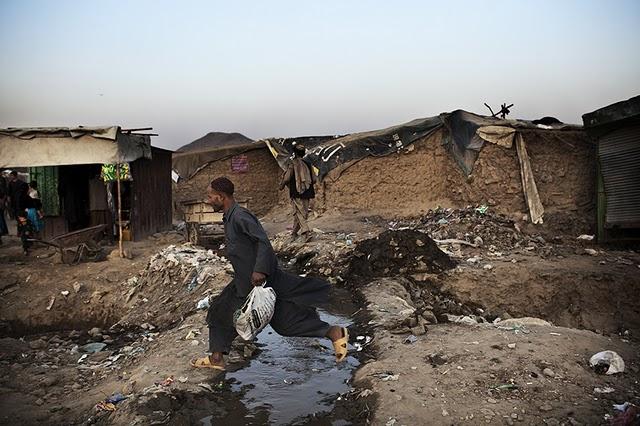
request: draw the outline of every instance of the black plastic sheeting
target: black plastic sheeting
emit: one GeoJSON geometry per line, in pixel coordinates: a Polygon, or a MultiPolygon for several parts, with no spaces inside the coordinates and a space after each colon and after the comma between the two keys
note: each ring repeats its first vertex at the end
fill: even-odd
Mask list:
{"type": "Polygon", "coordinates": [[[322,136],[276,139],[271,139],[267,141],[275,152],[272,151],[282,169],[285,170],[292,154],[294,144],[303,144],[307,151],[306,159],[317,169],[318,176],[321,180],[332,170],[340,166],[371,156],[380,157],[401,151],[416,141],[429,135],[439,129],[443,125],[440,117],[420,118],[404,124],[370,132],[357,133],[344,136],[322,136]]]}
{"type": "Polygon", "coordinates": [[[282,169],[285,170],[292,155],[294,143],[302,143],[307,149],[307,158],[317,170],[320,181],[331,171],[339,167],[347,167],[354,162],[369,156],[384,156],[401,151],[420,139],[425,138],[444,126],[445,130],[442,143],[451,154],[459,166],[468,177],[471,173],[476,160],[486,141],[477,134],[480,127],[493,126],[506,127],[516,129],[536,129],[542,131],[573,130],[583,130],[581,126],[553,122],[547,125],[524,120],[509,120],[478,115],[461,110],[456,110],[449,113],[443,113],[438,116],[414,120],[410,122],[380,130],[339,136],[321,136],[265,140],[272,148],[272,152],[282,169]]]}

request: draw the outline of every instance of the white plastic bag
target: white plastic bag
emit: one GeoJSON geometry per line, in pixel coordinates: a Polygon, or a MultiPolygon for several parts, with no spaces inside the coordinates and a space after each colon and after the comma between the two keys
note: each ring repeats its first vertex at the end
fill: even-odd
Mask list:
{"type": "Polygon", "coordinates": [[[591,367],[597,370],[602,370],[606,375],[610,375],[624,372],[625,368],[625,364],[623,359],[614,351],[607,350],[595,354],[590,358],[589,363],[591,367]]]}
{"type": "Polygon", "coordinates": [[[275,291],[271,287],[257,286],[250,292],[244,305],[234,313],[234,321],[236,330],[240,336],[245,340],[252,340],[270,321],[273,315],[276,299],[275,291]]]}

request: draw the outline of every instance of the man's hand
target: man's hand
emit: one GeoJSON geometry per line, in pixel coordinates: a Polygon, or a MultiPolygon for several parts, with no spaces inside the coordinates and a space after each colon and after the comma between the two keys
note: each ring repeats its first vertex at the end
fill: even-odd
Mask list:
{"type": "Polygon", "coordinates": [[[253,286],[261,286],[266,280],[266,275],[262,273],[258,272],[253,272],[251,277],[251,281],[253,286]]]}

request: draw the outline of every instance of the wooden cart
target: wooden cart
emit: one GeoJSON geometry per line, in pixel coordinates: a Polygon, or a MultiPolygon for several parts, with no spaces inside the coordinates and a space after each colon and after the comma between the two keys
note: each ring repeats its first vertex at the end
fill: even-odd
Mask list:
{"type": "MultiPolygon", "coordinates": [[[[213,207],[207,202],[200,200],[186,200],[181,203],[184,213],[188,241],[195,245],[200,245],[209,248],[213,248],[218,246],[224,238],[223,213],[214,211],[213,207]]],[[[248,208],[249,199],[236,199],[237,203],[244,208],[248,208]]]]}
{"type": "Polygon", "coordinates": [[[95,226],[75,231],[57,236],[49,240],[30,239],[27,241],[44,244],[53,247],[60,253],[62,262],[66,264],[76,264],[84,260],[96,261],[106,259],[102,248],[97,243],[108,225],[104,224],[95,226]]]}

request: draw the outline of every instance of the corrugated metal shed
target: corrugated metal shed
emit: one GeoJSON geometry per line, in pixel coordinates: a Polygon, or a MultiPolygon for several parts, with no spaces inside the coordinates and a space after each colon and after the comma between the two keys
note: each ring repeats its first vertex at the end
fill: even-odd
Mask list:
{"type": "Polygon", "coordinates": [[[598,143],[598,240],[602,242],[640,239],[640,95],[582,115],[585,129],[598,143]]]}

